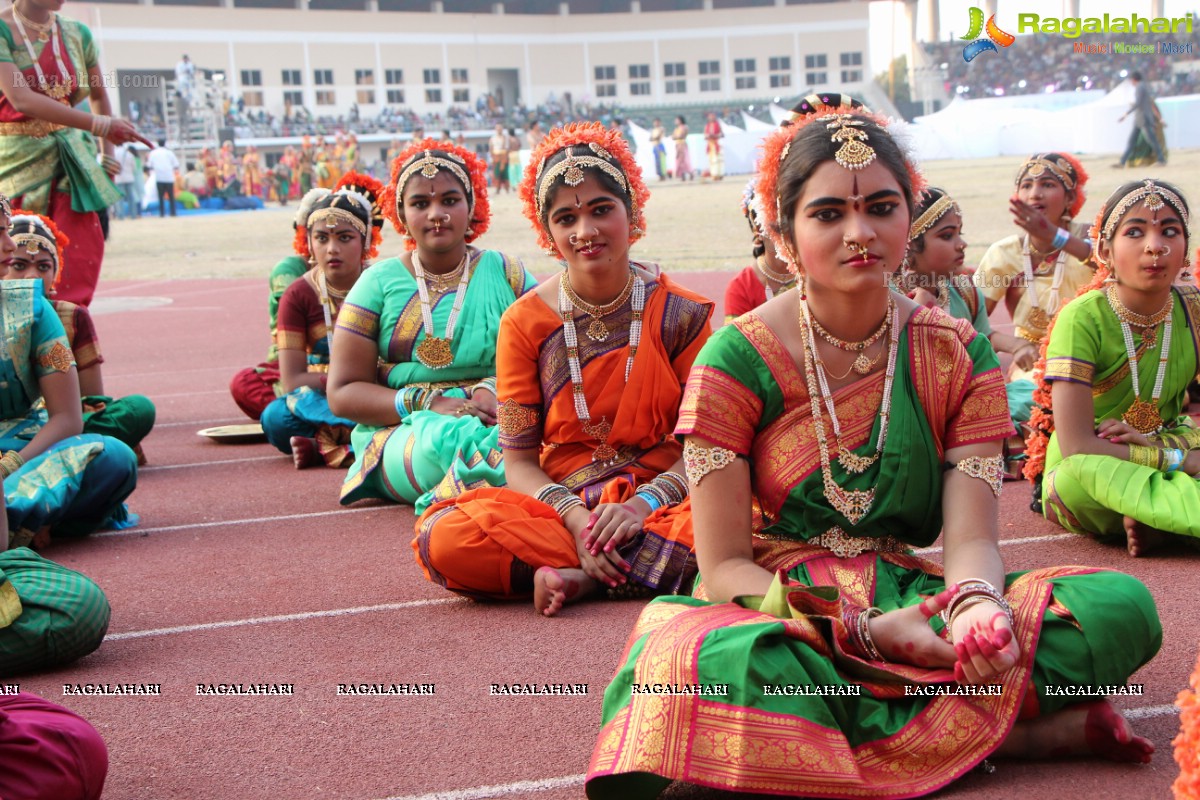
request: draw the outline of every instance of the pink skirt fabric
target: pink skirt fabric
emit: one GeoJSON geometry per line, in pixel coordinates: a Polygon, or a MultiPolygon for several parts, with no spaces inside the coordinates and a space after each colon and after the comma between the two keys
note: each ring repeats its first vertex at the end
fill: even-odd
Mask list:
{"type": "Polygon", "coordinates": [[[7,800],[99,800],[108,769],[107,746],[94,727],[72,711],[31,694],[21,693],[16,695],[0,695],[0,798],[7,800]]]}

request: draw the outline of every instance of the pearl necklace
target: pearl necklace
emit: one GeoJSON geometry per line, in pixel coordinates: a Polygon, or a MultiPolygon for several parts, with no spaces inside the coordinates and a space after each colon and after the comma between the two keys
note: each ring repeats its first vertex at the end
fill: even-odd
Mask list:
{"type": "Polygon", "coordinates": [[[20,14],[13,5],[14,21],[21,36],[38,79],[39,87],[49,97],[57,101],[63,101],[71,92],[72,80],[62,58],[58,30],[58,17],[53,12],[48,35],[41,26],[36,26],[30,21],[30,25],[40,32],[38,38],[40,42],[51,41],[57,69],[56,83],[51,84],[42,70],[39,60],[33,49],[30,38],[27,34],[20,14]]]}
{"type": "Polygon", "coordinates": [[[1030,307],[1027,313],[1027,320],[1037,333],[1045,334],[1049,326],[1052,316],[1058,309],[1061,303],[1060,290],[1065,273],[1065,259],[1067,254],[1065,249],[1060,249],[1055,263],[1049,300],[1051,306],[1047,311],[1041,308],[1034,283],[1034,258],[1028,233],[1023,239],[1024,273],[1025,283],[1030,307]]]}
{"type": "Polygon", "coordinates": [[[771,285],[778,284],[781,292],[791,288],[796,284],[796,276],[790,273],[780,273],[766,266],[764,262],[764,256],[758,256],[754,264],[755,268],[767,281],[764,287],[768,299],[773,299],[776,293],[771,285]]]}
{"type": "MultiPolygon", "coordinates": [[[[616,460],[619,454],[608,442],[612,427],[605,417],[593,424],[586,399],[580,362],[577,329],[574,313],[575,308],[567,284],[567,278],[564,272],[559,289],[559,308],[572,386],[574,409],[585,433],[599,441],[599,445],[593,452],[592,461],[607,464],[616,460]]],[[[631,288],[622,295],[632,295],[632,319],[629,331],[629,351],[626,362],[624,376],[627,383],[629,378],[642,333],[642,318],[645,302],[645,281],[630,267],[631,288]]]]}
{"type": "Polygon", "coordinates": [[[426,274],[415,249],[410,256],[417,281],[423,324],[427,337],[416,347],[416,355],[419,362],[428,368],[435,369],[445,368],[453,362],[452,342],[458,316],[465,298],[466,289],[470,276],[470,270],[466,268],[471,253],[467,249],[456,270],[461,270],[461,276],[456,290],[456,294],[443,337],[437,337],[434,333],[432,313],[426,274]]]}
{"type": "Polygon", "coordinates": [[[1141,433],[1150,434],[1159,430],[1164,425],[1158,406],[1162,391],[1172,334],[1172,322],[1170,317],[1174,300],[1170,294],[1163,308],[1149,317],[1137,314],[1123,305],[1117,296],[1116,285],[1111,285],[1106,292],[1108,303],[1120,322],[1129,365],[1134,401],[1122,416],[1122,420],[1141,433]],[[1157,326],[1161,321],[1164,327],[1158,367],[1150,402],[1140,399],[1140,385],[1137,353],[1133,338],[1131,322],[1139,327],[1157,326]],[[1140,324],[1146,322],[1146,326],[1140,324]]]}
{"type": "Polygon", "coordinates": [[[869,457],[859,456],[846,450],[840,442],[840,427],[832,397],[822,370],[819,366],[812,317],[805,302],[800,305],[800,316],[804,337],[803,347],[807,387],[820,458],[824,495],[831,505],[852,524],[856,524],[869,513],[875,498],[875,486],[868,490],[845,490],[832,477],[830,454],[818,394],[819,392],[828,411],[839,451],[838,459],[847,473],[860,474],[877,461],[885,447],[890,415],[891,396],[897,360],[899,336],[898,308],[890,297],[890,313],[884,324],[890,327],[889,355],[880,409],[881,424],[875,447],[877,452],[869,457]]]}
{"type": "MultiPolygon", "coordinates": [[[[349,290],[338,290],[329,287],[326,276],[323,269],[318,271],[317,280],[319,287],[319,300],[322,307],[326,330],[326,342],[330,357],[332,353],[332,340],[334,329],[333,321],[336,316],[336,312],[340,307],[340,302],[335,308],[335,300],[344,302],[349,290]]],[[[360,267],[360,277],[363,271],[360,267]]]]}

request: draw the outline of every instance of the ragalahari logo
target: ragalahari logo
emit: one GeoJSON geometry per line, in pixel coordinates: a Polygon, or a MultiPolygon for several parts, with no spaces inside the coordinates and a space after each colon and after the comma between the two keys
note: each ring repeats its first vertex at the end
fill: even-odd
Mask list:
{"type": "Polygon", "coordinates": [[[989,51],[998,52],[997,46],[1008,48],[1015,40],[1014,36],[1001,30],[995,23],[995,14],[987,19],[986,28],[987,38],[979,38],[981,33],[985,31],[984,18],[984,12],[979,7],[970,7],[970,28],[967,34],[960,39],[965,40],[974,40],[964,48],[963,54],[964,60],[968,63],[984,52],[989,51]]]}

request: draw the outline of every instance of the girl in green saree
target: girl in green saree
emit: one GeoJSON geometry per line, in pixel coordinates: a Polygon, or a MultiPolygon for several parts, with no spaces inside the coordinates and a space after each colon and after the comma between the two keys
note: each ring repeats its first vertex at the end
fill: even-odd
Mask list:
{"type": "Polygon", "coordinates": [[[1042,485],[1044,514],[1072,532],[1125,539],[1130,556],[1145,555],[1171,534],[1200,537],[1200,491],[1194,478],[1200,471],[1200,431],[1183,411],[1187,403],[1187,386],[1197,372],[1200,343],[1200,289],[1175,282],[1188,264],[1188,205],[1177,189],[1164,181],[1146,180],[1124,184],[1106,202],[1092,230],[1102,268],[1096,280],[1058,314],[1046,352],[1044,378],[1051,386],[1054,430],[1045,449],[1045,478],[1042,485]]]}
{"type": "Polygon", "coordinates": [[[1121,684],[1157,651],[1162,633],[1151,598],[1142,583],[1118,573],[1073,566],[1006,575],[998,547],[998,496],[1001,486],[1001,442],[1012,430],[999,363],[991,346],[968,325],[889,291],[887,281],[904,254],[919,175],[878,118],[828,105],[766,137],[759,173],[768,229],[800,278],[798,285],[717,332],[699,354],[689,378],[675,434],[683,436],[701,579],[692,598],[659,598],[644,609],[604,700],[604,724],[589,767],[589,798],[651,798],[674,780],[740,792],[821,797],[913,797],[943,787],[991,755],[1047,756],[1090,752],[1117,760],[1146,762],[1153,750],[1103,698],[1073,705],[1055,687],[1121,684]],[[908,550],[933,544],[944,531],[944,565],[925,561],[908,550]],[[755,499],[767,524],[759,531],[752,524],[755,499]]]}
{"type": "Polygon", "coordinates": [[[503,484],[501,458],[496,441],[495,356],[500,317],[510,304],[537,283],[517,259],[468,245],[487,230],[489,218],[485,165],[469,150],[433,140],[420,140],[408,146],[392,164],[392,176],[382,204],[385,213],[405,239],[407,255],[381,261],[362,274],[347,297],[337,318],[328,383],[328,400],[334,414],[358,422],[351,436],[355,459],[341,491],[342,504],[371,496],[416,505],[419,514],[433,499],[423,496],[446,478],[452,482],[459,466],[475,468],[490,477],[492,485],[503,484]]]}

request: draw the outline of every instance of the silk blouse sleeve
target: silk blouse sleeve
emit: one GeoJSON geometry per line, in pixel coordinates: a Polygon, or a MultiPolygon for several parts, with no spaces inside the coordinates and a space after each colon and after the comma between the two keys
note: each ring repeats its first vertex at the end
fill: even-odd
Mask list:
{"type": "Polygon", "coordinates": [[[712,335],[696,357],[686,384],[675,434],[680,436],[695,435],[742,455],[748,455],[763,416],[768,390],[764,383],[766,368],[757,352],[735,324],[722,328],[712,335]]]}
{"type": "Polygon", "coordinates": [[[541,301],[534,295],[529,295],[505,311],[501,320],[497,346],[497,384],[499,443],[504,450],[535,450],[541,447],[544,428],[544,399],[542,395],[538,361],[539,347],[522,323],[520,318],[530,316],[528,304],[541,301]]]}
{"type": "Polygon", "coordinates": [[[1085,296],[1068,303],[1058,314],[1047,346],[1045,372],[1045,380],[1050,381],[1068,381],[1093,386],[1100,345],[1100,320],[1096,319],[1093,311],[1095,302],[1085,296]]]}

